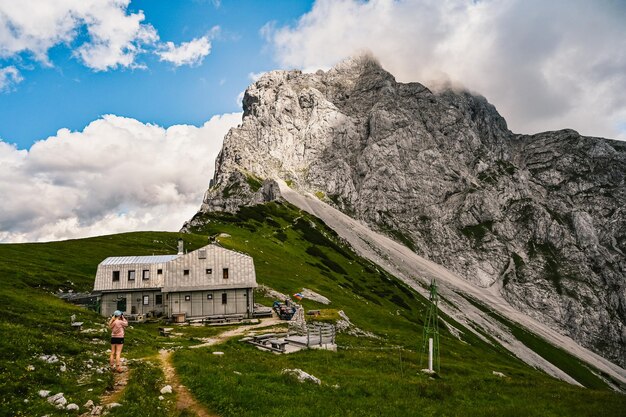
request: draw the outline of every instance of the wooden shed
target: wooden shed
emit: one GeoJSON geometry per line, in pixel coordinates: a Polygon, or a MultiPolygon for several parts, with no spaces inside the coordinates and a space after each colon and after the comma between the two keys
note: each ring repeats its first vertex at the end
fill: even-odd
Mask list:
{"type": "Polygon", "coordinates": [[[180,316],[191,318],[238,315],[248,317],[252,315],[254,303],[253,290],[257,285],[253,259],[248,255],[223,248],[214,243],[183,255],[182,251],[176,255],[109,257],[99,264],[93,291],[101,294],[101,315],[110,316],[117,309],[129,314],[180,316]]]}

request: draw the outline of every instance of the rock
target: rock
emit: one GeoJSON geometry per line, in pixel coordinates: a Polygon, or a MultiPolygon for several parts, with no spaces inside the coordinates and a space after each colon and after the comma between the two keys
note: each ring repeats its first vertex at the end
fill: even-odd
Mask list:
{"type": "Polygon", "coordinates": [[[105,406],[109,409],[116,408],[116,407],[120,407],[122,405],[119,403],[114,402],[109,404],[108,404],[105,406]]]}
{"type": "Polygon", "coordinates": [[[64,408],[65,404],[67,404],[67,400],[65,398],[63,393],[58,393],[56,394],[51,396],[47,398],[47,401],[51,404],[56,406],[60,406],[64,408]]]}
{"type": "Polygon", "coordinates": [[[32,365],[28,365],[26,368],[26,370],[30,372],[35,370],[35,367],[32,365]]]}
{"type": "Polygon", "coordinates": [[[67,405],[65,409],[69,411],[77,411],[79,410],[79,406],[78,405],[74,403],[71,403],[67,405]]]}
{"type": "Polygon", "coordinates": [[[303,298],[306,298],[319,303],[327,305],[331,303],[331,301],[327,298],[309,289],[305,288],[304,287],[300,293],[302,294],[303,298]]]}
{"type": "Polygon", "coordinates": [[[99,416],[101,415],[103,411],[103,407],[101,406],[96,406],[91,410],[90,415],[93,416],[99,416]]]}
{"type": "Polygon", "coordinates": [[[224,355],[224,352],[220,351],[215,351],[211,353],[213,353],[213,355],[224,355]]]}
{"type": "Polygon", "coordinates": [[[492,371],[492,374],[499,377],[503,378],[507,376],[506,375],[500,372],[496,371],[492,371]]]}
{"type": "Polygon", "coordinates": [[[166,398],[162,396],[162,395],[157,398],[161,401],[162,401],[166,398]]]}
{"type": "Polygon", "coordinates": [[[160,391],[161,394],[170,394],[172,393],[172,389],[171,385],[165,385],[160,391]]]}
{"type": "Polygon", "coordinates": [[[62,364],[60,367],[60,371],[62,372],[66,372],[67,370],[67,368],[65,364],[62,364]]]}
{"type": "Polygon", "coordinates": [[[316,384],[321,385],[321,380],[316,377],[309,374],[301,370],[301,369],[296,368],[294,369],[283,369],[282,373],[286,375],[290,375],[295,376],[298,380],[300,382],[304,382],[308,381],[316,384]]]}
{"type": "Polygon", "coordinates": [[[191,232],[202,228],[206,213],[217,211],[236,212],[240,207],[281,199],[275,177],[286,181],[292,189],[317,196],[345,213],[404,244],[423,257],[440,264],[477,285],[497,288],[512,306],[622,366],[626,366],[626,345],[622,340],[626,323],[626,182],[626,144],[614,140],[581,136],[571,129],[527,135],[514,134],[492,104],[483,97],[464,91],[445,89],[435,93],[419,83],[399,83],[371,57],[360,57],[343,62],[326,72],[307,74],[297,71],[270,71],[245,90],[243,123],[228,132],[216,162],[216,170],[199,211],[181,230],[191,232]]]}
{"type": "Polygon", "coordinates": [[[52,354],[54,355],[43,355],[39,356],[39,359],[45,362],[50,363],[55,363],[59,361],[59,359],[56,355],[52,354]]]}
{"type": "Polygon", "coordinates": [[[92,409],[90,408],[94,407],[94,403],[93,400],[88,400],[83,406],[83,408],[92,409]]]}
{"type": "Polygon", "coordinates": [[[52,391],[46,390],[40,390],[38,393],[38,394],[40,397],[45,398],[49,396],[51,392],[52,391]]]}

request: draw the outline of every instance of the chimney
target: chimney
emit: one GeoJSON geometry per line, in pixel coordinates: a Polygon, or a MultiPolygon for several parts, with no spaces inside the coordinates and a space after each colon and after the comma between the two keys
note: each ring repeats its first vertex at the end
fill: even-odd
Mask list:
{"type": "Polygon", "coordinates": [[[183,240],[184,239],[180,238],[178,240],[178,255],[182,255],[184,253],[183,240]]]}

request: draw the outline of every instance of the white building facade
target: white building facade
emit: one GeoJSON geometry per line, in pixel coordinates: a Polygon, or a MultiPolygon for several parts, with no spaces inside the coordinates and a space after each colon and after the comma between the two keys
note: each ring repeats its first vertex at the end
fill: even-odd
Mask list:
{"type": "Polygon", "coordinates": [[[117,309],[129,314],[158,315],[172,316],[184,314],[186,318],[196,318],[218,316],[240,315],[251,317],[254,305],[253,292],[257,285],[253,259],[247,255],[211,244],[186,254],[149,256],[109,257],[99,264],[94,285],[94,292],[101,293],[101,315],[110,316],[117,309]]]}

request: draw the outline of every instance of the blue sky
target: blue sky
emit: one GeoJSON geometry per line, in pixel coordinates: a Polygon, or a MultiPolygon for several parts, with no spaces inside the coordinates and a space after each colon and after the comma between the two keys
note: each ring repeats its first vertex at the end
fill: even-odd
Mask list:
{"type": "Polygon", "coordinates": [[[626,4],[623,0],[310,0],[251,1],[203,0],[0,0],[0,238],[0,242],[55,240],[136,230],[176,230],[197,211],[214,170],[214,162],[226,133],[241,122],[242,112],[236,100],[261,72],[276,69],[324,70],[348,57],[368,50],[400,82],[418,81],[435,90],[446,84],[485,96],[505,118],[510,129],[518,134],[572,128],[586,135],[626,140],[626,4]]]}
{"type": "MultiPolygon", "coordinates": [[[[41,65],[26,52],[0,60],[0,67],[11,64],[20,70],[23,81],[13,87],[13,91],[0,95],[0,139],[27,149],[35,141],[53,135],[61,128],[79,130],[102,115],[111,113],[165,126],[176,124],[188,124],[201,125],[213,115],[238,111],[237,97],[251,81],[248,74],[261,72],[276,68],[276,63],[259,29],[273,20],[279,25],[292,24],[311,7],[312,1],[283,0],[279,1],[225,1],[219,2],[196,0],[145,0],[130,2],[129,13],[143,10],[145,17],[144,23],[153,25],[161,38],[178,44],[204,35],[217,26],[220,30],[211,40],[211,52],[200,65],[175,67],[170,62],[160,62],[155,55],[143,55],[138,58],[148,69],[123,69],[103,71],[94,71],[72,56],[73,47],[64,44],[56,45],[48,53],[52,66],[41,65]]],[[[71,42],[74,46],[84,42],[84,34],[71,42]]]]}

